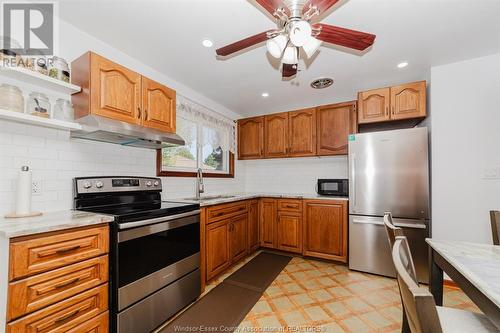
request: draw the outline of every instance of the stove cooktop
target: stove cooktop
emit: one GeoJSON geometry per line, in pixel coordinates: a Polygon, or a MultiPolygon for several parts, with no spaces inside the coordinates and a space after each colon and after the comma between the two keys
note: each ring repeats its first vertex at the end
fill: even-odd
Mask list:
{"type": "Polygon", "coordinates": [[[200,205],[195,203],[184,203],[168,201],[163,201],[161,202],[139,203],[96,207],[80,208],[79,210],[102,214],[111,215],[115,217],[115,222],[119,223],[132,222],[166,216],[171,216],[196,210],[200,208],[200,205]]]}

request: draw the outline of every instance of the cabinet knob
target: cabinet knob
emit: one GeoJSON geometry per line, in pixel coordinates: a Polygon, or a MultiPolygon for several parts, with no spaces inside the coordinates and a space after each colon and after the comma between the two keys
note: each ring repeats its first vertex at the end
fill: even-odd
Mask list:
{"type": "Polygon", "coordinates": [[[141,116],[141,111],[140,107],[137,108],[138,112],[138,117],[140,120],[141,116]]]}
{"type": "Polygon", "coordinates": [[[145,120],[148,120],[148,113],[147,109],[144,110],[145,116],[145,120]]]}

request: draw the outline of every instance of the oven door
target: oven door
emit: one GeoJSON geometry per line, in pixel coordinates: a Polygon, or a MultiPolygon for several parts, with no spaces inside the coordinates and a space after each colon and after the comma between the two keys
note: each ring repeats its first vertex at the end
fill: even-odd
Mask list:
{"type": "Polygon", "coordinates": [[[118,232],[117,241],[117,272],[116,276],[118,292],[118,311],[122,310],[200,267],[200,219],[199,210],[192,213],[194,214],[175,219],[166,216],[166,221],[125,230],[118,232]]]}

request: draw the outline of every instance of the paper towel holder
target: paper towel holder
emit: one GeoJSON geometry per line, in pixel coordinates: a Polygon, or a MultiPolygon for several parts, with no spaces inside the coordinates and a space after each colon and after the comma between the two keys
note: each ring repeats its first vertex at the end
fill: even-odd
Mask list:
{"type": "MultiPolygon", "coordinates": [[[[21,213],[13,212],[15,213],[11,213],[4,216],[6,218],[24,218],[40,216],[44,213],[40,212],[37,212],[21,213]]],[[[21,170],[22,172],[26,172],[29,171],[29,167],[27,166],[22,166],[21,170]]],[[[31,183],[31,176],[30,174],[29,183],[31,183]]]]}

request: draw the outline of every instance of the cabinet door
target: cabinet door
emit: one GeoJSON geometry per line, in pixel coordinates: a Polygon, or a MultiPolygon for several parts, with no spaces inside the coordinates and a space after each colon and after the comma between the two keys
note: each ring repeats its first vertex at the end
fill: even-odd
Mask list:
{"type": "Polygon", "coordinates": [[[360,91],[358,98],[358,124],[371,123],[385,121],[390,119],[389,109],[390,101],[390,88],[384,88],[361,92],[360,91]]]}
{"type": "Polygon", "coordinates": [[[259,207],[258,200],[252,200],[249,202],[248,217],[248,247],[250,252],[256,250],[259,246],[259,207]]]}
{"type": "Polygon", "coordinates": [[[238,159],[261,159],[264,155],[264,117],[256,117],[254,118],[243,119],[238,121],[238,159]]]}
{"type": "Polygon", "coordinates": [[[278,249],[291,252],[302,253],[302,213],[282,212],[278,212],[277,229],[277,245],[278,249]]]}
{"type": "Polygon", "coordinates": [[[145,77],[142,77],[142,88],[143,124],[144,126],[167,132],[175,133],[176,127],[176,91],[169,88],[145,77]]]}
{"type": "Polygon", "coordinates": [[[425,80],[420,82],[416,82],[393,87],[390,88],[391,98],[391,119],[395,120],[417,118],[426,116],[426,84],[425,80]]]}
{"type": "Polygon", "coordinates": [[[277,205],[277,201],[274,199],[261,199],[260,206],[260,242],[261,246],[271,248],[276,248],[276,241],[275,237],[276,231],[277,205]]]}
{"type": "Polygon", "coordinates": [[[347,201],[306,200],[304,204],[304,255],[347,262],[347,201]]]}
{"type": "Polygon", "coordinates": [[[91,112],[94,114],[134,124],[142,124],[141,99],[141,75],[102,57],[92,53],[91,56],[91,112]]]}
{"type": "Polygon", "coordinates": [[[207,226],[206,235],[206,268],[207,280],[209,280],[224,270],[230,265],[229,238],[229,220],[224,220],[207,226]]]}
{"type": "Polygon", "coordinates": [[[356,109],[356,102],[341,103],[332,105],[322,106],[317,109],[317,154],[322,156],[329,155],[346,155],[348,147],[348,135],[356,132],[357,128],[356,109]]]}
{"type": "Polygon", "coordinates": [[[230,255],[232,263],[236,262],[242,258],[247,254],[248,245],[247,238],[247,225],[248,215],[244,214],[231,219],[230,226],[230,243],[229,241],[230,249],[230,255]]]}
{"type": "Polygon", "coordinates": [[[290,112],[289,113],[289,156],[299,157],[300,156],[312,156],[316,155],[316,109],[306,109],[290,112]]]}
{"type": "Polygon", "coordinates": [[[264,122],[265,135],[264,136],[265,140],[264,149],[264,156],[268,158],[279,157],[284,157],[288,156],[288,114],[287,112],[281,113],[269,115],[264,117],[265,121],[264,122]]]}

